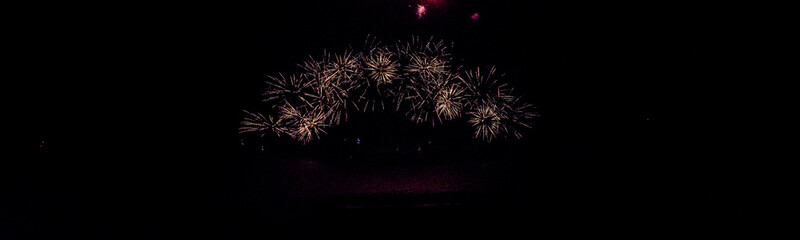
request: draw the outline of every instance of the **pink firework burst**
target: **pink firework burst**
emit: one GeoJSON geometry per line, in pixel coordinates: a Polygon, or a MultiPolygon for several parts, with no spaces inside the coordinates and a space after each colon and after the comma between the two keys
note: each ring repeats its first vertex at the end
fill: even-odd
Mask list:
{"type": "Polygon", "coordinates": [[[479,16],[480,17],[478,13],[477,12],[470,16],[471,19],[476,21],[479,20],[479,16]]]}
{"type": "Polygon", "coordinates": [[[420,4],[418,4],[417,7],[416,14],[418,18],[419,19],[420,19],[426,14],[427,10],[425,6],[420,4]]]}

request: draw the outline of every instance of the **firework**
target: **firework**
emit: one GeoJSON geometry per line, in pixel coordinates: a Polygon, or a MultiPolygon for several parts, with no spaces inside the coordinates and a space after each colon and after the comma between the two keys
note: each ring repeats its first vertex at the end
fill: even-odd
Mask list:
{"type": "Polygon", "coordinates": [[[447,61],[440,59],[436,57],[431,57],[414,54],[411,58],[411,62],[407,65],[405,69],[407,73],[417,75],[423,78],[430,78],[443,74],[448,73],[447,68],[447,61]]]}
{"type": "Polygon", "coordinates": [[[395,54],[380,44],[377,38],[368,35],[364,42],[361,52],[358,52],[356,56],[362,69],[360,76],[350,83],[350,97],[352,104],[356,110],[366,111],[371,109],[373,112],[378,105],[381,109],[385,109],[384,101],[387,85],[391,84],[399,75],[399,65],[396,60],[395,54]]]}
{"type": "Polygon", "coordinates": [[[346,122],[348,105],[355,105],[351,96],[363,83],[361,80],[363,70],[360,61],[360,55],[356,54],[349,50],[343,52],[345,53],[329,55],[326,51],[318,61],[311,58],[302,64],[301,67],[307,76],[313,76],[313,92],[316,97],[314,103],[310,105],[322,109],[326,112],[330,113],[328,118],[329,124],[339,124],[343,118],[346,122]]]}
{"type": "Polygon", "coordinates": [[[288,129],[288,135],[294,139],[304,143],[306,143],[314,139],[318,139],[321,133],[325,133],[324,128],[330,125],[325,121],[329,113],[318,107],[312,108],[296,108],[287,102],[279,108],[282,115],[282,118],[287,119],[287,123],[290,127],[288,129]]]}
{"type": "Polygon", "coordinates": [[[497,74],[494,66],[462,71],[460,66],[451,67],[450,45],[445,44],[443,40],[423,39],[413,36],[408,42],[400,42],[390,47],[382,45],[376,39],[368,36],[360,50],[348,49],[341,53],[329,53],[325,50],[320,58],[310,57],[298,65],[302,70],[301,75],[269,76],[264,101],[272,104],[272,110],[277,110],[278,118],[245,111],[248,115],[241,123],[239,133],[260,132],[263,137],[266,132],[273,132],[278,136],[285,134],[298,141],[304,143],[317,139],[325,133],[325,128],[348,120],[348,110],[353,109],[360,111],[384,109],[386,103],[395,104],[395,111],[404,113],[415,123],[429,122],[434,125],[465,116],[467,122],[475,131],[474,137],[488,142],[501,137],[509,136],[522,137],[521,129],[530,127],[530,121],[537,115],[531,111],[532,105],[523,102],[513,94],[513,89],[502,81],[503,74],[497,74]]]}
{"type": "Polygon", "coordinates": [[[428,12],[425,6],[420,4],[419,4],[417,5],[416,14],[419,20],[420,19],[428,12]]]}
{"type": "Polygon", "coordinates": [[[522,133],[518,130],[521,128],[531,128],[530,121],[535,117],[539,115],[532,111],[531,112],[532,104],[524,103],[519,101],[520,97],[513,97],[511,101],[503,103],[499,108],[500,109],[499,114],[502,125],[502,131],[506,134],[512,134],[518,139],[522,138],[522,133]]]}
{"type": "Polygon", "coordinates": [[[480,17],[478,13],[477,12],[475,13],[474,14],[470,16],[470,20],[471,19],[475,21],[478,21],[480,17]]]}
{"type": "Polygon", "coordinates": [[[361,94],[358,98],[359,105],[364,112],[370,108],[374,111],[377,105],[381,109],[385,109],[384,100],[387,96],[386,92],[390,90],[386,89],[399,77],[399,65],[395,59],[393,53],[383,48],[374,48],[364,55],[363,60],[363,64],[367,79],[360,90],[361,94]]]}
{"type": "Polygon", "coordinates": [[[330,60],[330,56],[327,51],[323,51],[323,55],[318,59],[320,60],[315,59],[311,56],[309,56],[309,59],[298,65],[303,71],[302,75],[306,76],[309,80],[318,85],[319,83],[328,79],[326,71],[326,65],[330,60]]]}
{"type": "Polygon", "coordinates": [[[419,36],[412,36],[411,40],[407,42],[398,42],[395,46],[396,50],[399,54],[401,56],[408,58],[415,55],[419,55],[431,57],[437,57],[442,60],[449,60],[450,56],[450,49],[449,45],[445,44],[443,40],[435,41],[433,37],[426,40],[422,40],[419,36]]]}
{"type": "Polygon", "coordinates": [[[401,108],[404,104],[415,88],[412,84],[411,86],[412,80],[403,78],[399,78],[395,80],[391,87],[387,87],[385,93],[385,97],[389,99],[394,103],[395,107],[395,111],[401,111],[401,108]]]}
{"type": "MultiPolygon", "coordinates": [[[[503,75],[496,76],[496,67],[492,66],[487,70],[482,72],[480,67],[473,70],[466,71],[462,82],[466,87],[465,96],[467,99],[467,105],[477,113],[490,107],[496,116],[497,128],[483,127],[473,124],[476,129],[476,134],[483,136],[487,133],[491,133],[491,137],[483,139],[490,140],[499,136],[505,136],[512,135],[519,139],[523,136],[520,131],[521,128],[530,128],[530,121],[537,115],[529,110],[532,105],[521,102],[519,97],[513,95],[513,88],[510,88],[507,84],[500,81],[503,75]],[[487,131],[487,129],[491,129],[496,131],[487,131]]],[[[473,122],[477,121],[476,114],[471,114],[473,122]]]]}
{"type": "Polygon", "coordinates": [[[361,69],[357,55],[353,54],[353,51],[347,50],[342,54],[334,54],[333,59],[326,65],[325,72],[328,77],[327,79],[321,79],[324,81],[339,81],[337,82],[346,81],[351,81],[355,79],[360,76],[361,69]]]}
{"type": "Polygon", "coordinates": [[[281,134],[288,134],[288,129],[282,118],[278,118],[276,119],[271,116],[266,117],[260,113],[253,113],[245,110],[244,112],[249,116],[244,118],[244,120],[240,122],[241,126],[239,129],[239,133],[256,132],[260,132],[262,138],[266,132],[273,131],[278,137],[281,134]]]}
{"type": "Polygon", "coordinates": [[[410,78],[403,90],[406,90],[400,94],[404,97],[397,103],[400,104],[404,101],[408,107],[407,115],[409,115],[412,122],[419,123],[426,121],[428,118],[432,109],[433,103],[433,92],[432,90],[433,86],[428,85],[429,82],[424,79],[418,78],[410,78]]]}
{"type": "Polygon", "coordinates": [[[311,104],[309,99],[313,100],[316,96],[309,91],[311,91],[313,82],[309,81],[305,76],[290,75],[288,79],[284,75],[279,73],[279,77],[269,76],[268,77],[270,81],[266,82],[268,86],[264,94],[265,98],[263,101],[270,102],[277,100],[281,100],[295,102],[293,103],[311,104]]]}
{"type": "MultiPolygon", "coordinates": [[[[421,123],[430,120],[435,120],[429,116],[435,115],[439,117],[440,123],[442,119],[446,120],[453,119],[449,117],[457,114],[450,112],[456,108],[460,109],[461,97],[462,90],[456,85],[458,76],[449,74],[443,74],[430,78],[410,78],[407,84],[407,91],[404,100],[408,103],[409,109],[408,115],[410,116],[412,121],[416,123],[421,123]]],[[[430,122],[435,125],[435,121],[430,122]]]]}
{"type": "Polygon", "coordinates": [[[514,97],[510,95],[510,89],[507,84],[500,81],[503,76],[504,75],[496,76],[496,70],[494,66],[491,66],[487,71],[481,72],[481,68],[477,68],[474,70],[469,70],[465,72],[462,82],[466,88],[465,92],[465,96],[468,100],[468,104],[474,106],[482,104],[486,104],[509,101],[514,97]]]}
{"type": "Polygon", "coordinates": [[[422,40],[416,36],[412,36],[411,41],[397,44],[396,47],[400,61],[403,66],[403,77],[409,79],[416,78],[416,81],[406,81],[406,83],[419,86],[419,83],[424,83],[430,81],[437,81],[444,77],[457,75],[457,69],[450,69],[450,54],[448,46],[441,40],[435,41],[432,37],[427,40],[422,40]]]}
{"type": "Polygon", "coordinates": [[[398,77],[398,63],[393,58],[393,53],[383,50],[376,50],[364,57],[364,68],[370,80],[377,84],[388,84],[398,77]]]}
{"type": "MultiPolygon", "coordinates": [[[[328,124],[333,125],[338,125],[343,121],[347,121],[348,117],[348,105],[356,105],[349,100],[345,99],[341,99],[326,97],[317,105],[321,111],[326,112],[328,117],[328,124]]],[[[340,96],[339,94],[335,96],[340,96]]]]}
{"type": "Polygon", "coordinates": [[[449,84],[440,90],[438,95],[436,97],[435,107],[435,111],[437,116],[440,120],[451,120],[461,115],[461,111],[464,105],[464,88],[457,84],[449,84]]]}
{"type": "Polygon", "coordinates": [[[481,104],[475,108],[475,110],[468,113],[469,117],[468,122],[471,126],[475,128],[475,138],[480,138],[485,141],[490,142],[497,137],[501,126],[500,122],[500,118],[497,113],[497,106],[490,104],[481,104]]]}

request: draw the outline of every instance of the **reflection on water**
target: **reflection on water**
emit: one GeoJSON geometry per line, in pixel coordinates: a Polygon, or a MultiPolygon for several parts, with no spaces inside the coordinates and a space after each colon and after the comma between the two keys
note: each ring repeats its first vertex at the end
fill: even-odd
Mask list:
{"type": "Polygon", "coordinates": [[[361,161],[325,161],[306,158],[300,158],[289,161],[285,164],[282,182],[290,195],[296,197],[309,197],[329,195],[411,194],[423,193],[468,192],[485,190],[488,171],[485,163],[436,163],[416,161],[412,162],[398,162],[375,164],[365,163],[361,161]]]}

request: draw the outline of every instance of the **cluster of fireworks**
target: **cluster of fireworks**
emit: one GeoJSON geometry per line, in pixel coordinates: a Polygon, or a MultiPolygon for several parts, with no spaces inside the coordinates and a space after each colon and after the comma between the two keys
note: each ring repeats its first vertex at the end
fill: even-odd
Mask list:
{"type": "Polygon", "coordinates": [[[245,111],[248,116],[241,122],[240,133],[253,132],[261,133],[262,138],[267,132],[279,136],[286,135],[298,141],[305,143],[318,138],[325,133],[325,129],[347,120],[349,111],[360,111],[391,110],[402,113],[415,123],[436,125],[464,117],[469,125],[474,128],[474,137],[489,142],[499,137],[513,136],[521,139],[520,128],[530,128],[530,122],[536,115],[532,110],[531,104],[523,103],[508,84],[501,81],[502,74],[497,74],[494,66],[467,70],[451,65],[452,59],[450,52],[452,45],[432,38],[425,40],[413,36],[409,42],[398,42],[394,45],[384,45],[369,36],[361,51],[349,49],[341,53],[330,53],[326,51],[320,56],[311,58],[298,65],[302,70],[301,74],[269,76],[263,101],[272,105],[273,115],[266,116],[261,113],[245,111]]]}

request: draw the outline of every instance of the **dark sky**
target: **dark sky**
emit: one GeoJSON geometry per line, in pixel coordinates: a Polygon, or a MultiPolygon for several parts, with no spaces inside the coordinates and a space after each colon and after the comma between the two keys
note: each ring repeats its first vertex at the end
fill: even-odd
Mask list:
{"type": "MultiPolygon", "coordinates": [[[[73,229],[112,226],[103,236],[113,236],[117,230],[133,231],[135,236],[170,230],[163,222],[141,233],[116,224],[138,223],[178,205],[181,213],[210,208],[208,215],[224,217],[235,191],[227,188],[245,162],[236,129],[243,108],[256,108],[266,75],[299,71],[295,64],[312,54],[359,45],[369,33],[386,42],[409,39],[411,35],[434,36],[455,43],[454,55],[462,57],[466,67],[496,65],[541,113],[524,141],[489,149],[503,156],[519,155],[515,175],[528,172],[539,177],[505,179],[497,188],[508,190],[491,198],[513,198],[533,192],[578,204],[580,199],[594,198],[581,208],[562,202],[553,207],[568,213],[547,212],[548,216],[562,216],[555,229],[598,228],[597,220],[616,213],[605,206],[619,209],[623,217],[614,217],[614,223],[633,224],[637,218],[667,224],[679,220],[678,236],[719,236],[730,231],[724,226],[747,227],[749,218],[797,208],[797,187],[781,189],[788,182],[797,181],[798,124],[796,87],[797,75],[780,75],[761,67],[774,46],[758,44],[780,28],[761,21],[761,8],[719,1],[701,4],[629,3],[594,1],[448,1],[419,20],[414,14],[415,0],[361,0],[357,1],[239,1],[168,3],[133,1],[112,1],[92,3],[31,3],[7,8],[8,67],[13,75],[5,80],[14,132],[22,133],[12,146],[27,153],[18,161],[4,160],[6,175],[15,184],[6,201],[19,207],[4,207],[12,218],[1,223],[10,236],[33,234],[89,234],[73,229]],[[58,224],[81,212],[102,212],[105,206],[117,210],[107,214],[93,214],[65,227],[58,224]],[[477,11],[479,21],[468,18],[477,11]],[[200,195],[206,200],[188,201],[200,195]],[[145,216],[134,213],[147,208],[145,216]],[[526,187],[537,181],[537,189],[526,187]]],[[[613,237],[671,230],[637,222],[642,231],[608,230],[613,237]]],[[[773,228],[799,227],[795,221],[777,221],[773,228]]],[[[172,212],[169,219],[188,220],[187,216],[172,212]]],[[[217,234],[224,237],[232,227],[221,227],[217,234]]]]}
{"type": "MultiPolygon", "coordinates": [[[[86,128],[85,134],[101,134],[100,139],[118,139],[125,135],[160,134],[217,134],[228,131],[239,110],[257,102],[266,74],[297,72],[296,64],[311,54],[319,54],[323,49],[340,50],[350,45],[359,45],[368,33],[388,42],[409,39],[411,35],[432,36],[455,42],[455,54],[462,56],[466,67],[495,65],[548,116],[542,120],[589,130],[600,129],[603,121],[634,123],[650,117],[656,122],[700,123],[707,119],[727,119],[758,94],[764,94],[773,88],[749,88],[760,76],[745,64],[757,50],[746,48],[757,22],[736,12],[730,4],[686,6],[580,2],[452,1],[419,21],[414,14],[413,1],[367,1],[333,2],[284,1],[275,3],[260,2],[161,4],[122,2],[95,4],[44,4],[22,7],[14,21],[19,34],[14,34],[13,68],[19,69],[25,91],[20,101],[35,108],[24,107],[25,129],[38,136],[59,135],[58,131],[86,128]],[[468,18],[475,11],[482,15],[477,23],[468,18]]],[[[180,142],[184,140],[168,138],[163,140],[180,142]]]]}

